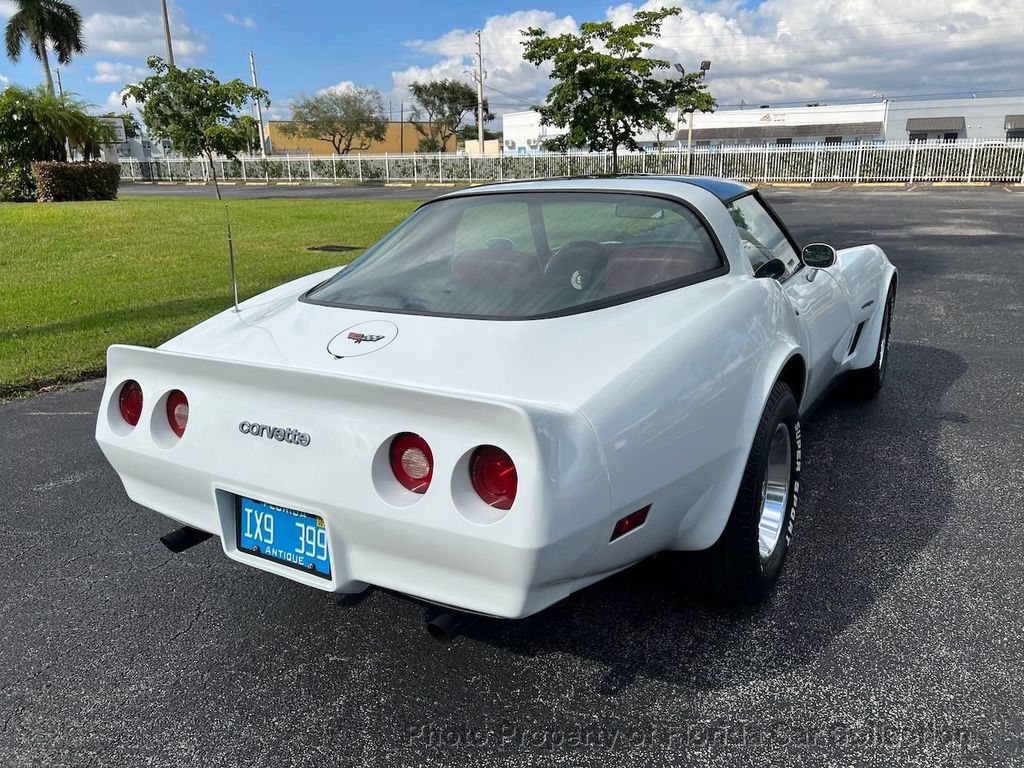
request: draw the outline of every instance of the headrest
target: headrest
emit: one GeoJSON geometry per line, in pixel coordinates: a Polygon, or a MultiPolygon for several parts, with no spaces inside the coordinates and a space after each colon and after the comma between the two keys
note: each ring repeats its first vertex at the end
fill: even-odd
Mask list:
{"type": "Polygon", "coordinates": [[[607,286],[610,290],[621,291],[637,290],[668,281],[679,279],[713,269],[721,264],[716,254],[693,248],[666,246],[625,245],[615,249],[609,261],[606,279],[607,286]]]}
{"type": "Polygon", "coordinates": [[[451,260],[451,272],[454,279],[461,283],[473,285],[493,285],[502,284],[515,288],[528,288],[543,286],[543,273],[535,256],[524,252],[490,249],[474,249],[461,252],[451,260]]]}

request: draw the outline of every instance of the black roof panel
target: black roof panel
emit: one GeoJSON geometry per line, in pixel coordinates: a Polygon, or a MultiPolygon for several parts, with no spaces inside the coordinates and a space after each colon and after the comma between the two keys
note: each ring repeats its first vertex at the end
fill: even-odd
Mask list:
{"type": "Polygon", "coordinates": [[[654,179],[662,181],[672,181],[689,184],[699,187],[713,194],[724,202],[739,196],[755,188],[739,181],[714,177],[698,176],[650,175],[626,176],[626,178],[647,179],[654,179]]]}

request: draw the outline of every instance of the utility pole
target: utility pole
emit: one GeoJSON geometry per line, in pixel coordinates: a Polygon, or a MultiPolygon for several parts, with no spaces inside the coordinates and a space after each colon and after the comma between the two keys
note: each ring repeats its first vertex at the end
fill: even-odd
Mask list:
{"type": "Polygon", "coordinates": [[[687,140],[687,154],[686,171],[687,175],[691,175],[692,169],[693,152],[692,145],[692,134],[695,109],[691,106],[689,109],[688,119],[687,140]]]}
{"type": "Polygon", "coordinates": [[[63,91],[61,79],[60,69],[59,67],[55,70],[56,72],[58,88],[58,92],[61,97],[63,97],[63,91]]]}
{"type": "MultiPolygon", "coordinates": [[[[693,129],[693,125],[696,108],[693,104],[689,106],[689,114],[687,138],[687,158],[686,171],[688,175],[692,173],[693,153],[692,135],[693,129]]],[[[700,65],[700,77],[702,81],[706,78],[706,74],[711,66],[711,60],[703,60],[700,65]]],[[[683,69],[678,65],[677,67],[681,73],[683,69]]]]}
{"type": "MultiPolygon", "coordinates": [[[[261,158],[266,161],[266,156],[263,117],[262,112],[262,106],[260,101],[257,97],[256,102],[257,118],[259,130],[260,148],[261,158]]],[[[258,84],[253,51],[249,51],[249,59],[253,88],[259,88],[258,84]]]]}
{"type": "Polygon", "coordinates": [[[174,68],[174,62],[169,21],[168,13],[167,0],[161,0],[163,25],[167,54],[167,62],[170,68],[174,68]]]}
{"type": "Polygon", "coordinates": [[[478,154],[484,155],[484,97],[483,93],[484,83],[484,77],[481,34],[481,30],[476,30],[477,59],[476,79],[477,83],[477,120],[478,154]]]}
{"type": "Polygon", "coordinates": [[[404,154],[404,101],[401,101],[400,104],[400,121],[399,119],[400,127],[400,153],[404,154]]]}

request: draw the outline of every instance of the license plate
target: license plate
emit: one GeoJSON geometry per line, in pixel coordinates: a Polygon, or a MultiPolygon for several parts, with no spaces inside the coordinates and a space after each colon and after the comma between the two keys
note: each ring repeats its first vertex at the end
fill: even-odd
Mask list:
{"type": "Polygon", "coordinates": [[[236,522],[237,536],[237,546],[240,551],[326,578],[331,577],[328,540],[325,521],[319,516],[277,506],[245,497],[238,497],[236,522]]]}

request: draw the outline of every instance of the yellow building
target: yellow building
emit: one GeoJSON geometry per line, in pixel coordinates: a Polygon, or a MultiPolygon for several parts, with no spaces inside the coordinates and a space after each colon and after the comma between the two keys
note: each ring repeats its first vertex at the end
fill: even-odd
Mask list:
{"type": "MultiPolygon", "coordinates": [[[[336,153],[330,141],[286,135],[282,129],[290,121],[268,121],[268,136],[273,154],[298,154],[329,155],[336,153]]],[[[423,136],[414,124],[407,122],[389,122],[384,140],[379,142],[372,142],[370,147],[360,151],[365,154],[404,153],[411,153],[417,150],[419,143],[423,136]]],[[[447,152],[455,152],[457,147],[457,139],[452,136],[447,145],[447,152]]]]}

